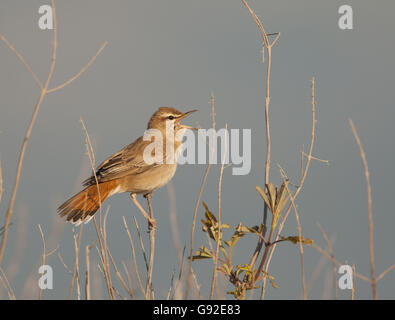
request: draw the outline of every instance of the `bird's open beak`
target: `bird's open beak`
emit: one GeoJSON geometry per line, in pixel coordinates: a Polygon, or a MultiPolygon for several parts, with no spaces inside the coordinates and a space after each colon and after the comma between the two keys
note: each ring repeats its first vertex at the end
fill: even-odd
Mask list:
{"type": "Polygon", "coordinates": [[[198,129],[187,125],[181,124],[180,125],[180,121],[184,118],[188,116],[194,112],[198,111],[196,110],[192,110],[190,111],[189,111],[185,113],[178,117],[177,118],[176,122],[178,123],[181,128],[189,129],[193,130],[197,130],[198,129]]]}

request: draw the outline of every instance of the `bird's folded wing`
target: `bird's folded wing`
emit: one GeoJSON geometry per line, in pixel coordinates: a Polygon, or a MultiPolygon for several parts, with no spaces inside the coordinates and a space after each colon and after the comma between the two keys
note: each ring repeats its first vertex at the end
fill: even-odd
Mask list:
{"type": "MultiPolygon", "coordinates": [[[[99,183],[116,179],[135,174],[140,174],[159,164],[148,164],[144,161],[143,154],[146,146],[152,142],[148,141],[144,141],[142,136],[135,141],[116,153],[99,165],[96,171],[96,176],[99,183]]],[[[94,174],[89,178],[83,182],[84,187],[97,183],[94,174]]]]}

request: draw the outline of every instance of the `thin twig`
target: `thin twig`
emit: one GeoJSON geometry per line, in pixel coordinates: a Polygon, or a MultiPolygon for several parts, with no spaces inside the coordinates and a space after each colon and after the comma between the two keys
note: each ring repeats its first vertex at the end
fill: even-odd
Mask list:
{"type": "Polygon", "coordinates": [[[70,274],[74,273],[73,272],[66,264],[64,261],[63,257],[61,256],[60,252],[58,252],[58,256],[59,260],[62,264],[67,272],[70,274]]]}
{"type": "MultiPolygon", "coordinates": [[[[269,183],[270,176],[271,148],[271,142],[270,125],[269,116],[270,94],[270,82],[271,66],[272,48],[275,44],[279,38],[280,32],[276,33],[276,38],[270,43],[266,32],[259,18],[245,0],[242,0],[243,4],[248,10],[251,15],[259,28],[262,39],[262,63],[266,62],[265,61],[265,50],[267,51],[268,59],[267,63],[266,78],[266,87],[265,110],[266,145],[267,149],[266,151],[265,174],[265,185],[269,183]]],[[[264,241],[260,238],[252,256],[249,264],[251,268],[253,268],[264,243],[264,241]]],[[[264,204],[263,223],[266,227],[266,222],[267,218],[268,210],[266,203],[264,204]]],[[[267,251],[263,255],[264,260],[261,259],[261,269],[262,267],[267,255],[267,251]]],[[[264,237],[268,228],[264,227],[262,231],[262,236],[264,237]]],[[[269,237],[268,243],[271,241],[271,237],[269,237]]]]}
{"type": "Polygon", "coordinates": [[[0,276],[0,280],[3,284],[3,285],[7,291],[7,293],[9,297],[10,300],[16,300],[16,298],[11,286],[3,269],[0,266],[0,271],[1,275],[0,276]]]}
{"type": "Polygon", "coordinates": [[[196,288],[198,296],[199,299],[203,299],[203,297],[201,293],[200,286],[198,282],[196,274],[192,268],[192,275],[196,288]]]}
{"type": "MultiPolygon", "coordinates": [[[[89,161],[95,179],[95,183],[97,190],[99,206],[99,227],[96,220],[96,216],[93,216],[94,225],[98,239],[100,248],[99,254],[103,267],[103,273],[106,285],[107,291],[111,300],[115,299],[114,295],[108,258],[106,240],[105,227],[103,231],[102,216],[102,206],[101,197],[98,178],[96,173],[95,166],[95,156],[93,148],[90,137],[82,117],[81,116],[80,120],[85,136],[86,148],[89,161]]],[[[108,207],[106,215],[107,217],[108,211],[108,207]]]]}
{"type": "MultiPolygon", "coordinates": [[[[146,289],[145,296],[146,300],[150,300],[151,298],[152,284],[152,279],[154,262],[155,244],[155,240],[156,228],[152,228],[149,232],[150,240],[150,252],[149,267],[147,277],[146,289]]],[[[149,211],[149,215],[151,219],[154,219],[154,216],[152,208],[151,199],[152,195],[151,193],[147,195],[146,194],[146,198],[148,206],[149,211]]]]}
{"type": "Polygon", "coordinates": [[[79,231],[78,240],[75,232],[73,235],[75,254],[75,258],[73,271],[69,290],[69,301],[72,297],[74,284],[74,282],[76,282],[77,288],[77,300],[81,300],[81,294],[79,278],[79,251],[82,235],[83,226],[82,224],[79,231]]]}
{"type": "Polygon", "coordinates": [[[134,266],[138,281],[139,286],[143,294],[145,293],[144,288],[141,279],[140,274],[138,268],[134,245],[133,240],[128,227],[126,220],[126,219],[123,215],[123,221],[125,229],[128,235],[129,241],[131,247],[133,260],[134,266]]]}
{"type": "Polygon", "coordinates": [[[23,142],[20,151],[18,159],[14,185],[12,191],[7,211],[6,210],[5,218],[4,231],[0,245],[0,266],[1,264],[6,246],[8,234],[8,230],[11,220],[16,199],[16,197],[20,181],[24,157],[28,142],[33,128],[37,118],[40,107],[47,93],[51,91],[52,92],[63,87],[76,79],[88,68],[98,55],[105,47],[106,43],[104,43],[102,47],[90,62],[74,77],[58,88],[48,89],[54,71],[57,53],[57,21],[56,10],[54,0],[51,0],[53,23],[53,31],[52,52],[51,61],[46,81],[43,84],[35,74],[29,65],[23,57],[3,35],[0,35],[0,39],[5,42],[8,47],[13,51],[19,60],[23,63],[26,68],[32,75],[34,79],[39,85],[41,90],[40,95],[35,105],[33,113],[25,134],[23,142]]]}
{"type": "Polygon", "coordinates": [[[90,280],[90,251],[93,245],[93,244],[86,246],[85,254],[86,260],[86,265],[85,290],[85,294],[86,300],[91,300],[90,280]]]}
{"type": "Polygon", "coordinates": [[[394,264],[390,266],[385,270],[378,276],[377,276],[376,280],[377,282],[383,278],[386,274],[394,269],[395,269],[395,264],[394,264]]]}
{"type": "Polygon", "coordinates": [[[178,279],[175,286],[171,300],[172,299],[181,299],[182,295],[182,287],[180,288],[181,284],[182,286],[182,281],[181,281],[183,274],[184,264],[185,258],[184,260],[185,255],[186,247],[185,245],[182,252],[181,261],[181,262],[178,279]]]}
{"type": "MultiPolygon", "coordinates": [[[[299,185],[293,195],[294,201],[302,189],[309,170],[312,157],[313,148],[315,140],[316,120],[316,110],[315,87],[315,79],[313,76],[311,85],[312,107],[312,121],[311,138],[309,150],[305,166],[301,171],[301,176],[299,181],[299,185]]],[[[281,221],[277,230],[277,233],[275,237],[276,242],[279,238],[282,230],[292,207],[292,203],[290,203],[281,221]]],[[[268,257],[265,269],[266,272],[268,272],[269,266],[275,250],[277,244],[275,244],[271,247],[271,251],[268,257]]],[[[263,299],[265,294],[267,277],[266,276],[263,280],[261,295],[261,299],[263,299]]]]}
{"type": "MultiPolygon", "coordinates": [[[[45,265],[46,257],[46,245],[44,235],[40,224],[38,224],[38,226],[40,233],[42,241],[42,265],[45,265]]],[[[42,298],[42,287],[40,286],[39,296],[39,300],[43,299],[42,298]]]]}
{"type": "Polygon", "coordinates": [[[110,251],[108,249],[108,253],[113,266],[115,270],[116,275],[127,293],[128,293],[131,299],[133,299],[135,298],[133,293],[131,289],[128,286],[122,276],[120,272],[110,251]]]}
{"type": "Polygon", "coordinates": [[[103,233],[102,233],[104,249],[106,254],[106,267],[108,275],[109,280],[109,284],[111,285],[112,290],[114,290],[114,288],[112,282],[110,270],[110,263],[108,257],[111,254],[108,246],[107,237],[107,220],[109,212],[109,206],[108,206],[104,215],[103,222],[103,233]]]}
{"type": "Polygon", "coordinates": [[[166,300],[169,300],[170,298],[170,296],[174,286],[174,278],[176,270],[174,269],[171,276],[170,281],[170,283],[166,298],[166,300]]]}
{"type": "MultiPolygon", "coordinates": [[[[190,239],[190,245],[189,266],[187,276],[185,292],[184,296],[184,300],[187,300],[189,295],[191,275],[192,275],[192,259],[194,248],[194,235],[196,224],[196,219],[199,206],[206,181],[211,167],[211,163],[213,158],[214,152],[214,143],[212,143],[212,150],[211,150],[209,163],[207,165],[201,184],[197,200],[196,201],[193,216],[192,226],[191,230],[190,239]]],[[[212,129],[215,130],[215,100],[214,95],[215,94],[211,93],[210,101],[211,107],[211,111],[212,129]]]]}
{"type": "Polygon", "coordinates": [[[331,257],[332,267],[333,280],[334,294],[334,298],[336,301],[338,297],[337,286],[337,274],[336,265],[333,261],[334,255],[334,251],[330,240],[327,234],[323,228],[319,223],[317,223],[318,227],[319,228],[326,243],[330,254],[332,258],[331,257]]]}
{"type": "Polygon", "coordinates": [[[128,269],[126,266],[125,262],[122,259],[121,263],[124,269],[125,273],[127,277],[128,282],[128,286],[132,291],[133,286],[132,283],[132,279],[128,269]]]}
{"type": "MultiPolygon", "coordinates": [[[[304,252],[303,245],[302,241],[299,241],[299,245],[301,262],[301,271],[303,300],[307,300],[307,295],[305,278],[304,259],[304,252]]],[[[301,226],[300,217],[296,206],[294,197],[289,189],[287,182],[285,185],[288,193],[290,197],[290,201],[294,210],[295,216],[296,217],[298,234],[299,238],[302,239],[302,230],[301,226]]],[[[280,167],[280,171],[282,176],[284,180],[284,182],[288,180],[288,178],[284,170],[280,167]]]]}
{"type": "Polygon", "coordinates": [[[96,59],[98,56],[104,49],[107,45],[108,43],[109,42],[105,41],[96,53],[82,69],[74,76],[62,84],[58,86],[51,89],[47,90],[47,93],[51,93],[61,89],[68,85],[75,80],[81,76],[90,66],[96,59]]]}
{"type": "MultiPolygon", "coordinates": [[[[213,272],[209,299],[212,300],[214,293],[214,289],[216,281],[218,261],[219,255],[219,251],[222,240],[222,202],[221,204],[222,199],[221,194],[222,196],[222,187],[223,175],[225,164],[226,156],[228,149],[228,137],[229,136],[225,135],[225,144],[220,171],[218,186],[218,236],[215,255],[213,272]]],[[[227,132],[227,123],[225,126],[225,132],[227,132]]]]}
{"type": "Polygon", "coordinates": [[[356,278],[356,267],[354,263],[352,267],[353,273],[353,280],[352,285],[351,300],[354,300],[355,298],[355,294],[356,278]]]}
{"type": "Polygon", "coordinates": [[[377,282],[375,278],[375,264],[374,260],[373,227],[372,201],[371,190],[370,175],[367,162],[365,153],[362,145],[353,122],[350,118],[349,123],[353,134],[360,152],[360,154],[363,164],[366,183],[368,204],[369,233],[369,244],[370,266],[371,283],[373,299],[376,300],[377,298],[377,282]]]}
{"type": "MultiPolygon", "coordinates": [[[[139,242],[142,252],[145,263],[146,269],[148,273],[149,268],[148,261],[144,246],[140,230],[138,222],[135,216],[133,217],[136,229],[138,234],[139,242]]],[[[144,291],[145,293],[145,290],[144,291]]]]}
{"type": "MultiPolygon", "coordinates": [[[[333,257],[332,257],[330,253],[318,246],[318,245],[314,243],[310,246],[312,247],[318,251],[320,253],[325,256],[333,262],[338,267],[344,264],[340,262],[333,257]]],[[[371,283],[371,279],[370,278],[358,273],[355,273],[356,277],[366,282],[371,283]]]]}
{"type": "Polygon", "coordinates": [[[57,25],[56,12],[54,2],[54,0],[51,0],[53,12],[53,32],[52,55],[51,62],[48,74],[44,85],[41,90],[41,93],[38,99],[34,109],[33,114],[27,129],[23,142],[19,156],[16,173],[15,181],[10,201],[8,208],[6,212],[5,227],[4,232],[0,246],[0,266],[4,254],[6,243],[8,235],[8,227],[10,223],[16,198],[16,196],[19,184],[21,173],[24,157],[27,145],[41,105],[44,98],[47,92],[47,89],[53,74],[54,69],[56,60],[57,44],[57,25]]]}
{"type": "MultiPolygon", "coordinates": [[[[316,281],[325,265],[327,261],[327,260],[326,256],[322,255],[321,254],[320,258],[317,263],[316,266],[311,274],[311,275],[307,283],[307,296],[310,293],[314,283],[316,281]]],[[[335,241],[335,238],[332,236],[330,240],[332,246],[335,241]]]]}
{"type": "Polygon", "coordinates": [[[34,72],[30,66],[23,57],[15,48],[6,38],[4,35],[0,34],[0,38],[17,57],[22,63],[30,74],[31,74],[33,78],[39,86],[41,90],[42,88],[43,90],[43,85],[42,83],[34,72]]]}
{"type": "MultiPolygon", "coordinates": [[[[329,165],[329,161],[327,160],[321,159],[317,157],[311,156],[310,156],[312,160],[315,160],[326,164],[329,165]]],[[[308,155],[302,151],[302,155],[308,157],[308,155]]]]}

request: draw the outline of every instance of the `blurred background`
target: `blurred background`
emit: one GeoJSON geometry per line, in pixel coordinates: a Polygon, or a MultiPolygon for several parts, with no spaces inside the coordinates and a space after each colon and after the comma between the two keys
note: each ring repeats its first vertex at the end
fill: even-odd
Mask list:
{"type": "MultiPolygon", "coordinates": [[[[71,0],[55,2],[58,21],[58,54],[51,87],[61,84],[80,70],[106,40],[108,45],[87,72],[68,86],[45,97],[27,149],[7,246],[2,266],[18,298],[37,299],[38,267],[41,263],[42,244],[38,224],[42,226],[48,251],[56,250],[46,261],[54,269],[54,288],[43,292],[44,299],[67,299],[71,276],[57,257],[59,252],[68,268],[74,267],[73,226],[57,218],[56,207],[81,189],[81,182],[91,174],[80,117],[84,120],[93,143],[97,164],[142,134],[152,113],[161,105],[173,106],[183,111],[199,109],[187,122],[206,128],[211,126],[209,101],[211,91],[215,96],[217,128],[248,128],[252,130],[252,167],[249,175],[233,176],[230,168],[225,169],[222,195],[223,221],[229,224],[257,225],[262,221],[263,201],[254,189],[256,185],[264,186],[264,166],[266,155],[264,117],[266,65],[261,63],[261,38],[256,24],[240,1],[180,1],[71,0]]],[[[348,0],[354,11],[354,30],[340,30],[338,9],[344,1],[278,0],[248,2],[262,20],[267,33],[281,32],[281,37],[273,49],[271,85],[270,121],[272,138],[272,163],[271,180],[277,184],[282,180],[276,164],[281,165],[294,183],[298,182],[301,146],[309,146],[311,131],[311,78],[316,77],[317,120],[316,142],[313,155],[329,161],[329,165],[313,160],[304,188],[297,199],[303,235],[326,247],[316,222],[322,225],[334,242],[335,259],[354,266],[359,273],[369,276],[368,217],[365,181],[361,159],[348,123],[349,118],[353,119],[366,152],[372,183],[376,275],[395,262],[393,245],[395,241],[393,199],[395,141],[394,118],[395,43],[393,39],[395,2],[389,1],[348,0]]],[[[4,43],[0,41],[0,155],[4,184],[3,200],[0,204],[0,223],[2,227],[14,182],[18,153],[40,89],[20,62],[4,43]]],[[[166,298],[172,273],[180,267],[169,216],[171,211],[169,196],[174,189],[180,246],[189,245],[192,217],[205,165],[181,165],[170,185],[155,192],[153,206],[158,225],[153,286],[156,298],[166,298]]],[[[25,58],[42,81],[47,76],[51,55],[52,31],[38,29],[39,7],[50,2],[41,0],[1,0],[0,5],[0,31],[25,58]]],[[[108,231],[109,246],[119,267],[123,261],[133,271],[130,247],[121,216],[127,217],[132,236],[138,244],[132,217],[137,216],[147,249],[146,222],[125,193],[111,197],[103,208],[109,206],[108,231]]],[[[277,290],[268,284],[267,299],[299,299],[302,294],[299,247],[287,242],[277,246],[269,271],[276,278],[277,290]]],[[[333,298],[331,263],[320,265],[321,255],[310,247],[305,247],[306,282],[310,280],[309,299],[333,298]]],[[[219,165],[213,165],[202,198],[216,215],[219,165]]],[[[208,297],[212,271],[212,261],[194,261],[194,268],[203,296],[208,297]]],[[[257,239],[249,235],[234,248],[234,264],[248,263],[257,239]]],[[[98,259],[96,250],[92,250],[92,299],[108,298],[97,267],[98,259]]],[[[380,299],[394,299],[395,275],[393,270],[377,285],[380,299]]],[[[84,226],[81,249],[97,240],[93,223],[84,226]]],[[[196,249],[208,241],[199,224],[205,212],[200,206],[195,237],[196,249]]],[[[355,290],[356,299],[371,298],[370,285],[357,279],[355,290]]],[[[291,213],[282,235],[297,235],[295,216],[291,213]]],[[[139,270],[144,274],[144,260],[137,245],[139,270]]],[[[339,298],[350,299],[351,290],[339,290],[339,298]]],[[[84,256],[81,252],[81,276],[85,267],[84,256]]],[[[6,291],[0,288],[0,297],[6,299],[6,291]]],[[[114,276],[114,286],[122,287],[114,276]]]]}

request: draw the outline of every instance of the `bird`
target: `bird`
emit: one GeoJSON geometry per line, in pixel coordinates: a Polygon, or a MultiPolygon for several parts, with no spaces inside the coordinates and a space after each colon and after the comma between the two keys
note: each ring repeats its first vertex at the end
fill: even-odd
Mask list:
{"type": "MultiPolygon", "coordinates": [[[[115,194],[128,192],[134,201],[137,194],[141,194],[149,200],[154,191],[167,184],[173,177],[177,168],[177,157],[181,149],[182,137],[187,129],[197,129],[180,123],[181,120],[198,110],[193,110],[183,113],[172,107],[162,106],[151,116],[147,127],[148,131],[159,132],[162,136],[162,148],[154,148],[150,154],[155,161],[148,161],[144,153],[148,146],[152,143],[151,139],[146,139],[145,136],[141,136],[131,143],[102,162],[91,176],[82,183],[85,188],[62,204],[58,209],[59,216],[78,226],[82,223],[88,223],[106,199],[115,194]],[[165,161],[170,158],[176,161],[165,161]],[[168,148],[169,144],[174,148],[168,148]]],[[[148,222],[150,229],[156,227],[156,222],[154,218],[149,216],[141,210],[148,222]]]]}

